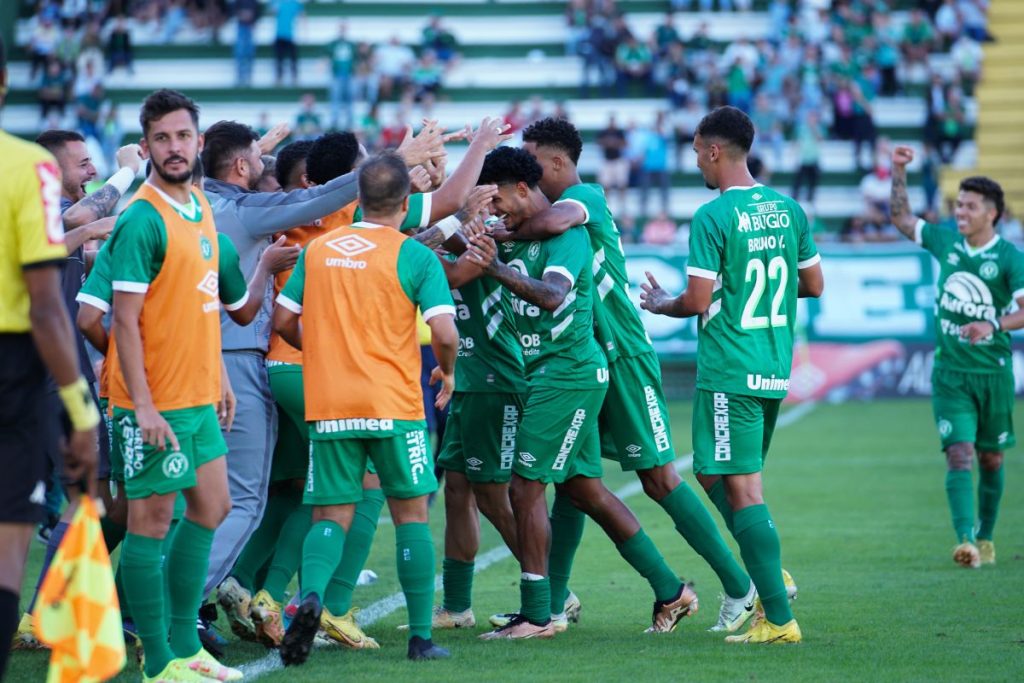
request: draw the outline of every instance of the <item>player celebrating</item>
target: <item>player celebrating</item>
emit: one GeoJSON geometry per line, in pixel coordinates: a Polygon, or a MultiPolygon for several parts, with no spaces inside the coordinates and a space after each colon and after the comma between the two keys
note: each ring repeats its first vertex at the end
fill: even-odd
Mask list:
{"type": "MultiPolygon", "coordinates": [[[[512,306],[524,360],[528,392],[518,435],[510,490],[516,522],[522,572],[520,613],[499,629],[483,635],[484,639],[546,638],[554,636],[553,615],[561,621],[564,602],[552,607],[548,556],[552,533],[549,528],[545,490],[548,483],[558,484],[557,496],[564,496],[600,524],[625,560],[650,582],[656,598],[651,631],[668,631],[698,607],[696,594],[673,573],[628,508],[602,485],[597,417],[607,391],[608,371],[605,356],[593,335],[594,284],[591,275],[592,253],[586,231],[570,230],[549,240],[505,242],[502,249],[503,262],[495,262],[486,271],[512,292],[512,306]]],[[[513,232],[516,226],[551,205],[537,186],[543,171],[534,158],[523,150],[505,147],[488,154],[479,182],[498,185],[498,194],[493,201],[495,213],[504,214],[513,232]]]]}
{"type": "Polygon", "coordinates": [[[114,332],[119,363],[111,367],[110,401],[114,408],[114,420],[125,441],[125,490],[129,503],[128,532],[122,545],[121,566],[125,594],[146,653],[144,680],[195,681],[207,678],[238,680],[242,672],[222,666],[201,647],[195,625],[214,532],[231,507],[224,457],[226,448],[214,406],[221,398],[218,243],[211,209],[203,194],[192,189],[193,167],[203,141],[198,132],[198,107],[189,99],[176,91],[160,90],[147,97],[141,109],[142,143],[153,165],[149,177],[118,221],[110,248],[114,297],[114,332]],[[161,550],[178,492],[183,490],[187,503],[185,519],[178,524],[164,563],[161,550]],[[169,607],[158,587],[168,582],[169,607]]]}
{"type": "Polygon", "coordinates": [[[757,620],[745,634],[726,637],[727,642],[760,643],[800,642],[802,634],[791,612],[784,583],[778,534],[763,498],[761,472],[783,397],[789,386],[797,296],[819,296],[824,286],[819,260],[802,208],[794,200],[755,182],[745,164],[755,133],[748,115],[733,107],[721,107],[706,115],[697,128],[694,143],[698,166],[708,187],[720,191],[720,196],[697,210],[691,226],[687,289],[677,297],[670,297],[648,272],[641,296],[641,306],[654,313],[678,317],[701,316],[698,341],[697,384],[693,416],[694,472],[721,512],[740,547],[741,554],[763,604],[765,619],[757,620]]]}
{"type": "MultiPolygon", "coordinates": [[[[523,131],[524,149],[535,157],[544,170],[539,186],[553,206],[537,214],[517,230],[517,239],[541,239],[562,233],[576,225],[585,227],[594,250],[593,272],[598,295],[595,310],[598,338],[609,359],[610,386],[599,417],[602,455],[637,473],[645,493],[666,511],[687,543],[710,564],[723,584],[724,597],[714,631],[735,631],[753,614],[755,591],[753,583],[737,562],[703,503],[679,476],[674,466],[675,454],[658,358],[630,295],[626,263],[620,235],[600,185],[581,183],[577,167],[583,142],[576,128],[565,119],[549,118],[534,123],[523,131]]],[[[568,596],[567,583],[574,556],[583,532],[583,516],[568,506],[556,505],[552,511],[553,535],[560,541],[552,545],[552,606],[562,605],[568,596]]]]}
{"type": "Polygon", "coordinates": [[[911,214],[906,185],[906,167],[913,159],[913,150],[899,145],[893,152],[891,202],[893,223],[905,235],[930,252],[938,261],[940,269],[935,311],[937,341],[932,374],[934,415],[947,461],[946,490],[957,542],[952,559],[966,569],[996,562],[993,535],[1004,483],[1003,452],[1016,444],[1012,421],[1014,388],[1009,330],[1024,328],[1024,314],[1007,312],[1014,302],[1024,306],[1024,259],[1018,249],[998,235],[994,228],[1004,209],[1003,191],[997,183],[986,177],[969,177],[961,181],[955,211],[957,233],[925,222],[911,214]],[[972,471],[976,450],[980,467],[977,532],[972,487],[972,471]]]}
{"type": "Polygon", "coordinates": [[[432,644],[430,627],[433,586],[434,548],[427,521],[427,496],[438,487],[425,431],[415,323],[417,305],[431,329],[434,349],[439,362],[433,376],[446,384],[438,403],[446,405],[453,387],[458,338],[453,320],[455,311],[441,265],[430,250],[391,227],[400,225],[408,207],[409,177],[404,160],[391,152],[367,160],[358,171],[359,196],[365,220],[330,232],[309,243],[280,296],[274,315],[274,329],[291,345],[302,350],[306,416],[313,445],[304,501],[314,506],[314,523],[304,541],[301,576],[302,601],[279,649],[285,665],[302,664],[307,658],[321,620],[323,595],[339,562],[356,505],[363,497],[363,480],[368,456],[377,470],[395,525],[398,572],[408,606],[410,628],[409,659],[447,658],[448,651],[432,644]]]}

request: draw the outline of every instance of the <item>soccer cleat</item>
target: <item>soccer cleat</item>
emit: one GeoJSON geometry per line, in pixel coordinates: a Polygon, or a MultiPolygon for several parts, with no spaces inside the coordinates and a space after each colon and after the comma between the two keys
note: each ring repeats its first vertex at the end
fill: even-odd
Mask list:
{"type": "MultiPolygon", "coordinates": [[[[471,628],[476,626],[475,617],[471,608],[460,612],[455,612],[445,609],[441,604],[433,607],[431,629],[438,629],[471,628]]],[[[409,624],[398,625],[398,630],[409,630],[409,624]]]]}
{"type": "Polygon", "coordinates": [[[225,666],[220,663],[206,650],[201,648],[197,654],[186,660],[188,668],[197,673],[205,679],[209,679],[219,681],[237,681],[243,679],[243,674],[240,670],[225,666]]]}
{"type": "Polygon", "coordinates": [[[956,546],[953,551],[953,558],[956,563],[965,568],[978,569],[981,565],[981,557],[978,546],[970,542],[965,542],[956,546]]]}
{"type": "Polygon", "coordinates": [[[407,656],[409,660],[417,661],[450,658],[450,652],[445,648],[435,645],[431,639],[424,639],[418,636],[414,636],[409,639],[407,656]]]}
{"type": "MultiPolygon", "coordinates": [[[[787,570],[782,569],[782,575],[787,594],[787,597],[791,605],[796,600],[798,593],[798,589],[794,579],[787,570]]],[[[754,616],[749,625],[751,629],[765,619],[763,607],[759,596],[755,598],[754,607],[754,616]]]]}
{"type": "Polygon", "coordinates": [[[755,614],[755,602],[757,598],[757,591],[752,581],[749,590],[745,596],[738,598],[731,598],[727,595],[723,596],[718,619],[715,625],[708,630],[714,632],[735,632],[755,614]]]}
{"type": "Polygon", "coordinates": [[[254,597],[251,604],[250,613],[254,628],[255,638],[268,648],[274,648],[280,645],[285,632],[282,620],[282,612],[280,604],[275,601],[266,590],[261,590],[254,597]]]}
{"type": "Polygon", "coordinates": [[[217,587],[217,601],[227,617],[232,631],[236,636],[243,640],[252,641],[256,640],[255,628],[250,615],[252,599],[250,592],[240,585],[234,577],[229,576],[217,587]]]}
{"type": "Polygon", "coordinates": [[[167,665],[160,673],[153,677],[149,677],[143,674],[143,683],[207,683],[210,679],[203,676],[194,670],[189,666],[191,660],[181,658],[170,661],[167,665]]]}
{"type": "Polygon", "coordinates": [[[505,627],[514,619],[518,616],[518,613],[498,613],[490,616],[488,622],[497,629],[505,627]]]}
{"type": "Polygon", "coordinates": [[[781,626],[774,625],[766,620],[762,620],[750,627],[746,633],[739,635],[727,636],[724,642],[731,643],[754,644],[774,644],[799,643],[802,639],[802,634],[796,620],[794,619],[781,626]]]}
{"type": "Polygon", "coordinates": [[[693,615],[698,611],[699,603],[697,596],[689,583],[683,583],[676,597],[667,601],[655,601],[653,606],[652,625],[644,632],[651,633],[668,633],[674,631],[682,618],[693,615]]]}
{"type": "Polygon", "coordinates": [[[569,627],[569,619],[565,611],[556,615],[552,614],[551,619],[552,627],[555,633],[563,633],[567,631],[569,627]]]}
{"type": "Polygon", "coordinates": [[[12,650],[30,650],[45,649],[45,645],[35,636],[34,632],[32,616],[30,612],[25,612],[21,618],[17,630],[12,638],[11,647],[12,650]]]}
{"type": "Polygon", "coordinates": [[[308,659],[313,643],[318,631],[321,621],[322,606],[318,595],[313,593],[302,600],[294,618],[285,634],[280,646],[279,651],[282,662],[285,666],[301,665],[308,659]]]}
{"type": "Polygon", "coordinates": [[[353,649],[379,649],[380,647],[377,641],[371,637],[367,636],[357,624],[355,618],[358,608],[352,608],[346,614],[338,616],[332,615],[327,608],[323,608],[320,620],[320,626],[328,637],[345,647],[353,649]]]}
{"type": "Polygon", "coordinates": [[[482,640],[497,640],[506,639],[510,640],[540,638],[552,638],[555,634],[553,623],[550,619],[546,624],[542,625],[533,624],[520,614],[515,614],[506,625],[478,636],[482,640]]]}
{"type": "Polygon", "coordinates": [[[564,611],[567,621],[573,623],[578,623],[579,621],[582,608],[581,602],[576,594],[570,591],[564,605],[564,611]]]}
{"type": "MultiPolygon", "coordinates": [[[[581,602],[578,597],[570,591],[568,596],[564,604],[564,610],[562,614],[557,616],[561,618],[560,622],[565,621],[573,623],[579,623],[580,615],[582,609],[581,602]]],[[[519,614],[517,613],[499,613],[489,616],[489,623],[496,628],[501,628],[505,626],[519,614]]],[[[567,629],[567,624],[563,629],[559,623],[555,625],[556,632],[561,632],[567,629]]],[[[552,615],[554,620],[556,615],[552,615]]]]}
{"type": "Polygon", "coordinates": [[[993,541],[986,539],[979,539],[977,542],[977,546],[980,558],[980,563],[983,565],[996,563],[996,555],[993,541]]]}

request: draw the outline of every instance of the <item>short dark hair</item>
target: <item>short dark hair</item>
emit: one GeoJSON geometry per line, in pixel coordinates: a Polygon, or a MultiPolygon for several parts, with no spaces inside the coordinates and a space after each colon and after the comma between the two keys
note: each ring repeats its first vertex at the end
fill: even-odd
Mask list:
{"type": "Polygon", "coordinates": [[[316,139],[313,143],[306,156],[306,174],[309,181],[321,185],[350,172],[354,166],[359,154],[359,142],[353,133],[347,131],[327,133],[316,139]]]}
{"type": "Polygon", "coordinates": [[[386,151],[369,158],[360,167],[358,173],[358,183],[359,201],[364,214],[392,214],[397,212],[409,193],[410,187],[409,173],[403,158],[393,151],[386,151]]]}
{"type": "Polygon", "coordinates": [[[290,143],[279,151],[276,158],[275,176],[283,189],[291,184],[291,176],[298,165],[305,162],[309,151],[313,144],[313,140],[303,140],[290,143]]]}
{"type": "Polygon", "coordinates": [[[523,132],[523,142],[532,142],[540,146],[549,146],[558,148],[566,153],[574,164],[577,164],[581,155],[583,143],[580,135],[574,124],[563,118],[549,117],[540,120],[528,126],[523,132]]]}
{"type": "Polygon", "coordinates": [[[204,137],[204,147],[201,155],[208,177],[219,179],[230,164],[241,154],[249,150],[252,142],[259,140],[259,136],[253,128],[247,125],[233,121],[219,121],[205,130],[204,137]]]}
{"type": "Polygon", "coordinates": [[[543,175],[543,169],[534,157],[523,149],[505,146],[496,148],[485,157],[478,184],[515,184],[523,181],[529,188],[535,188],[543,175]]]}
{"type": "Polygon", "coordinates": [[[999,221],[1005,209],[1004,193],[1001,187],[997,182],[986,176],[970,176],[962,180],[959,186],[960,191],[973,192],[983,196],[987,200],[993,203],[997,212],[994,223],[999,221]]]}
{"type": "Polygon", "coordinates": [[[198,130],[199,114],[199,107],[193,100],[178,91],[169,89],[160,89],[152,93],[144,100],[139,117],[144,136],[147,134],[151,123],[162,118],[169,113],[183,109],[189,112],[193,123],[198,130]]]}
{"type": "Polygon", "coordinates": [[[695,134],[699,134],[704,138],[712,138],[721,140],[737,148],[745,154],[750,151],[755,134],[753,124],[749,116],[741,110],[732,106],[723,106],[715,109],[703,117],[696,128],[695,134]]]}
{"type": "Polygon", "coordinates": [[[85,138],[77,131],[54,129],[45,131],[38,136],[35,140],[36,144],[40,145],[52,154],[56,155],[68,142],[85,142],[85,138]]]}

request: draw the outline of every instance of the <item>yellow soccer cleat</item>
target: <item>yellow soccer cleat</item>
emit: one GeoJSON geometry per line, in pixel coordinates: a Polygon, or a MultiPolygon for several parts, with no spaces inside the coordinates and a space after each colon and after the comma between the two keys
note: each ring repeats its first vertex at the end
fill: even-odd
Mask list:
{"type": "Polygon", "coordinates": [[[34,632],[32,616],[30,612],[25,612],[21,618],[17,630],[12,638],[11,645],[11,650],[32,650],[45,649],[45,645],[35,636],[34,632]]]}
{"type": "Polygon", "coordinates": [[[143,683],[208,683],[209,679],[203,676],[191,668],[189,664],[190,660],[182,658],[172,660],[157,676],[150,677],[143,675],[143,683]]]}
{"type": "Polygon", "coordinates": [[[377,641],[371,637],[367,636],[357,624],[355,618],[358,608],[352,608],[346,614],[338,616],[332,615],[326,607],[322,611],[320,624],[325,633],[333,640],[345,647],[353,649],[379,649],[380,647],[377,641]]]}
{"type": "Polygon", "coordinates": [[[258,641],[270,648],[276,648],[281,644],[285,631],[283,626],[281,605],[274,600],[266,590],[260,590],[253,599],[250,613],[258,641]]]}
{"type": "MultiPolygon", "coordinates": [[[[797,599],[798,589],[794,579],[787,570],[782,569],[782,575],[788,599],[791,605],[797,599]]],[[[760,597],[757,597],[754,605],[754,615],[750,622],[750,629],[752,629],[765,619],[763,607],[760,597]]]]}
{"type": "Polygon", "coordinates": [[[996,562],[996,554],[993,541],[985,539],[984,540],[978,539],[977,546],[980,558],[980,563],[983,565],[989,564],[994,565],[996,562]]]}
{"type": "Polygon", "coordinates": [[[189,668],[203,678],[208,680],[225,681],[238,681],[243,679],[243,673],[239,670],[229,667],[223,665],[204,649],[201,648],[197,654],[186,660],[189,668]]]}
{"type": "Polygon", "coordinates": [[[970,542],[965,542],[956,546],[953,551],[953,558],[956,563],[962,567],[974,569],[980,568],[981,564],[981,557],[978,546],[970,542]]]}
{"type": "Polygon", "coordinates": [[[777,644],[798,643],[802,641],[802,633],[795,619],[781,626],[774,625],[766,620],[762,620],[755,624],[744,634],[725,637],[725,642],[730,643],[753,644],[777,644]]]}

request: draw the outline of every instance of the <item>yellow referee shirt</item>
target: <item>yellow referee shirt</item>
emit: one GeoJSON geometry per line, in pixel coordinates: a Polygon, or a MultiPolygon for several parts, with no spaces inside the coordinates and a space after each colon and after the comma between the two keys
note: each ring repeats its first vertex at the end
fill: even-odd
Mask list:
{"type": "Polygon", "coordinates": [[[67,257],[60,211],[61,189],[61,174],[55,159],[43,148],[0,131],[0,333],[23,333],[31,331],[28,293],[22,274],[23,269],[41,265],[60,264],[67,257]]]}

